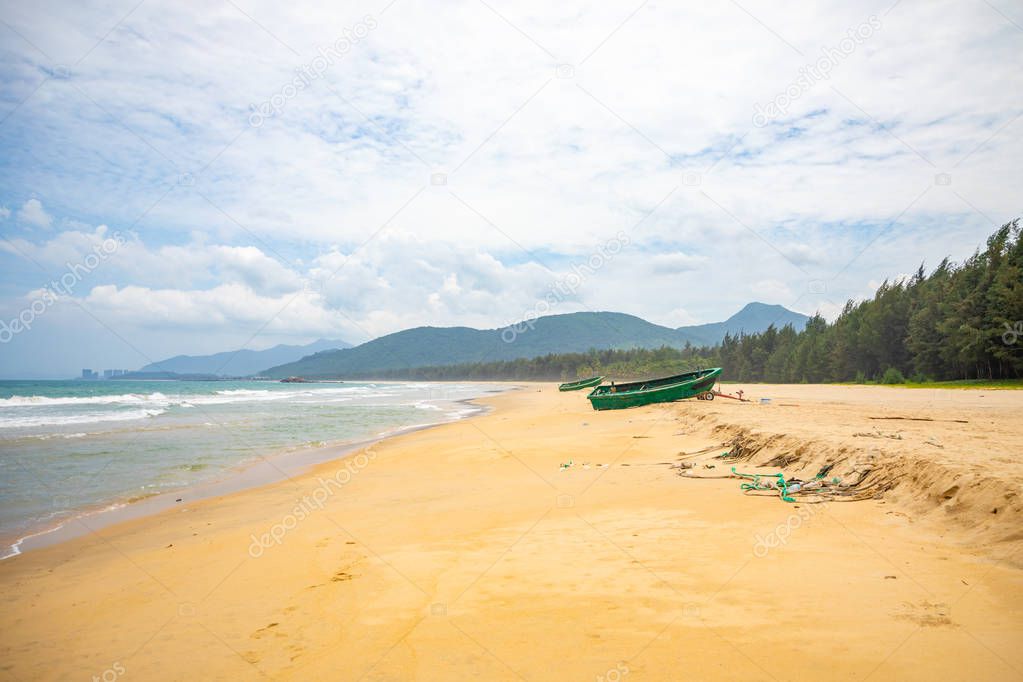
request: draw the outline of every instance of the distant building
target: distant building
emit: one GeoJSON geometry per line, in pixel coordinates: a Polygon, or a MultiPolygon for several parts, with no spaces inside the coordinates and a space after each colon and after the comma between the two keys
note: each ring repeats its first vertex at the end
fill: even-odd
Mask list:
{"type": "Polygon", "coordinates": [[[114,377],[123,376],[126,372],[126,370],[120,369],[104,369],[103,372],[103,379],[109,379],[114,377]]]}
{"type": "Polygon", "coordinates": [[[87,380],[93,380],[98,378],[98,373],[90,369],[83,369],[82,371],[81,378],[87,380]]]}

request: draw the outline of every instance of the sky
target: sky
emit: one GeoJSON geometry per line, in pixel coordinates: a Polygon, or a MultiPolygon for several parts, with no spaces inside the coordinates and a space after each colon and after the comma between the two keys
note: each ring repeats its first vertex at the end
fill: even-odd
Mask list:
{"type": "Polygon", "coordinates": [[[281,3],[252,0],[60,2],[0,3],[0,376],[74,376],[83,368],[135,368],[164,357],[335,338],[355,343],[417,325],[497,328],[535,315],[609,309],[672,327],[723,320],[753,300],[833,319],[847,299],[868,298],[881,281],[972,254],[999,225],[1019,216],[1023,169],[1023,5],[1005,0],[818,2],[507,2],[492,0],[281,3]]]}

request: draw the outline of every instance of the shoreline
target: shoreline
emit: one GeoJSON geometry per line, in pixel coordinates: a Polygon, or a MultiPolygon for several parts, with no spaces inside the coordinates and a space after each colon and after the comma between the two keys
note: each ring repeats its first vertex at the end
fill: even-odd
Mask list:
{"type": "Polygon", "coordinates": [[[783,660],[786,679],[819,679],[821,670],[849,679],[1005,679],[1023,667],[1023,570],[1002,559],[1022,543],[999,533],[1014,530],[1014,510],[1003,506],[984,535],[949,521],[971,503],[965,475],[996,473],[1004,492],[1018,490],[1023,426],[1015,422],[1023,395],[973,393],[954,400],[916,392],[882,404],[878,388],[749,386],[772,404],[693,401],[595,413],[580,394],[557,392],[556,385],[519,383],[522,389],[477,398],[489,412],[381,440],[345,458],[317,465],[293,479],[204,500],[111,527],[0,563],[6,609],[0,610],[5,668],[15,679],[89,677],[117,665],[140,679],[598,679],[612,671],[633,681],[670,679],[682,665],[696,680],[764,679],[783,660]],[[872,449],[884,464],[923,452],[935,467],[955,463],[963,491],[935,502],[915,478],[875,499],[818,505],[743,494],[736,479],[719,478],[721,450],[756,449],[738,468],[798,473],[854,451],[872,449]],[[873,417],[921,417],[935,421],[883,421],[880,433],[901,438],[860,438],[873,417]],[[975,445],[989,437],[1012,463],[988,462],[975,445]],[[685,476],[679,462],[696,464],[685,476]]]}
{"type": "Polygon", "coordinates": [[[339,441],[307,449],[293,448],[266,455],[257,455],[252,459],[228,467],[209,480],[138,498],[129,498],[74,511],[56,525],[26,529],[24,535],[4,537],[0,542],[9,553],[0,556],[0,563],[22,556],[27,552],[60,544],[122,523],[149,518],[181,505],[243,492],[252,489],[279,483],[307,473],[320,466],[343,460],[356,452],[393,437],[428,429],[486,414],[490,408],[475,403],[477,398],[455,400],[451,403],[470,406],[474,411],[449,420],[398,427],[384,431],[372,437],[351,441],[339,441]]]}

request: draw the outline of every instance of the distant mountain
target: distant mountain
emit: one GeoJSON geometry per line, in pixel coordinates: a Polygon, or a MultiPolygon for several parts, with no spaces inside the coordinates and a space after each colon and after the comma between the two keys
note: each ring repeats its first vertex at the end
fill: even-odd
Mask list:
{"type": "Polygon", "coordinates": [[[364,376],[371,371],[531,358],[552,353],[583,352],[593,348],[602,349],[654,348],[664,346],[683,347],[688,341],[694,345],[709,345],[719,342],[727,332],[736,333],[761,331],[773,323],[779,327],[790,323],[802,330],[807,317],[781,307],[752,303],[724,322],[676,329],[660,326],[631,315],[609,312],[584,312],[541,317],[528,326],[524,324],[489,330],[480,330],[464,327],[420,327],[387,335],[349,349],[323,351],[296,361],[266,369],[261,375],[277,378],[289,376],[315,377],[342,377],[353,374],[364,376]]]}
{"type": "Polygon", "coordinates": [[[347,373],[422,366],[455,364],[532,357],[552,352],[584,351],[596,347],[655,347],[663,345],[677,345],[677,331],[649,323],[630,314],[605,313],[578,313],[541,317],[532,323],[532,330],[523,323],[520,333],[515,326],[489,330],[480,330],[464,327],[441,328],[423,327],[406,330],[381,337],[347,350],[322,352],[285,365],[269,369],[262,374],[273,377],[296,376],[313,377],[342,376],[347,373]]]}
{"type": "Polygon", "coordinates": [[[223,376],[248,376],[255,375],[268,367],[291,362],[320,351],[350,348],[351,344],[343,341],[321,339],[306,345],[279,345],[260,351],[245,349],[200,356],[180,355],[142,367],[139,372],[159,372],[179,374],[211,374],[223,376]]]}
{"type": "Polygon", "coordinates": [[[726,333],[734,335],[741,333],[754,333],[763,331],[773,324],[777,329],[791,324],[797,331],[801,331],[809,318],[805,315],[791,311],[779,305],[770,305],[752,301],[738,312],[723,322],[712,323],[677,328],[679,332],[694,345],[713,345],[722,341],[726,333]]]}

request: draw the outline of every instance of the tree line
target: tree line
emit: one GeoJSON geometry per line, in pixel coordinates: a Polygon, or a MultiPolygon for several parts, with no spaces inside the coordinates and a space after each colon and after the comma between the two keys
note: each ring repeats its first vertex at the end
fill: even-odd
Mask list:
{"type": "Polygon", "coordinates": [[[704,347],[605,350],[549,355],[528,359],[372,372],[372,378],[423,380],[571,380],[600,374],[619,380],[681,373],[711,366],[724,367],[722,379],[787,383],[869,381],[902,382],[906,376],[915,381],[970,379],[1011,379],[1023,377],[1023,240],[1018,219],[1001,227],[987,239],[986,247],[958,265],[946,259],[927,275],[923,265],[908,279],[883,282],[871,300],[848,302],[832,324],[818,314],[811,317],[802,331],[786,326],[752,334],[726,335],[719,345],[704,347]]]}
{"type": "Polygon", "coordinates": [[[799,333],[790,327],[737,337],[726,337],[716,354],[732,378],[744,381],[794,382],[833,382],[875,380],[895,382],[906,376],[918,381],[936,380],[1020,378],[1023,374],[1023,247],[1018,219],[1001,227],[987,239],[986,247],[959,265],[945,259],[928,276],[922,265],[909,280],[882,283],[872,299],[856,303],[849,301],[832,325],[816,314],[799,333]]]}
{"type": "Polygon", "coordinates": [[[709,351],[690,346],[680,349],[665,346],[657,349],[596,350],[580,353],[550,354],[538,357],[513,360],[373,371],[356,375],[346,374],[346,378],[385,379],[429,381],[460,380],[509,380],[566,381],[598,375],[619,379],[675,374],[712,366],[709,351]]]}

